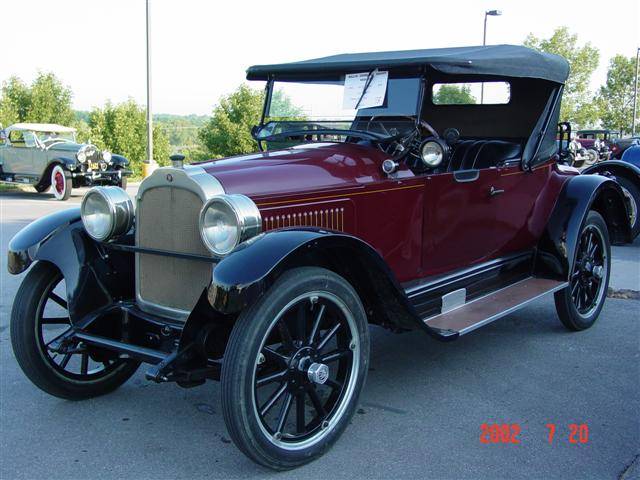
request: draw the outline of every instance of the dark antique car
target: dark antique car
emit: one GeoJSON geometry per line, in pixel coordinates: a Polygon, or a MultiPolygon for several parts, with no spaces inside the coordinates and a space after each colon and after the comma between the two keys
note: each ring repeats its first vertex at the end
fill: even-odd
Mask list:
{"type": "Polygon", "coordinates": [[[71,209],[38,219],[11,239],[7,266],[14,275],[29,269],[15,298],[11,319],[11,340],[18,363],[34,384],[50,394],[67,399],[82,399],[110,392],[125,382],[142,362],[150,364],[147,379],[193,387],[210,379],[221,380],[222,412],[232,440],[252,460],[275,469],[293,468],[321,456],[347,428],[367,375],[370,348],[368,323],[396,331],[419,330],[439,341],[453,341],[552,292],[560,321],[571,331],[592,327],[604,306],[611,267],[610,244],[630,241],[630,228],[623,194],[617,182],[602,175],[583,175],[557,162],[556,127],[568,63],[562,58],[514,45],[339,55],[289,64],[250,67],[247,79],[267,81],[263,118],[253,131],[262,152],[187,166],[178,157],[143,181],[134,202],[118,187],[96,187],[86,194],[80,209],[71,209]],[[440,93],[442,85],[479,87],[484,82],[484,103],[456,104],[440,93]]]}
{"type": "Polygon", "coordinates": [[[591,151],[596,153],[595,160],[591,162],[609,160],[613,154],[612,148],[615,141],[619,136],[619,132],[603,129],[591,130],[580,130],[576,132],[577,134],[576,141],[582,145],[589,153],[591,151]]]}
{"type": "Polygon", "coordinates": [[[56,199],[65,201],[69,198],[73,188],[97,185],[114,185],[126,188],[127,177],[131,172],[128,168],[129,161],[124,157],[105,150],[101,151],[94,145],[77,143],[75,128],[52,124],[19,123],[9,126],[0,134],[0,181],[5,182],[31,185],[39,192],[46,192],[50,187],[56,199]]]}
{"type": "MultiPolygon", "coordinates": [[[[611,177],[619,183],[625,196],[633,240],[640,234],[640,216],[638,215],[640,204],[640,164],[634,164],[626,154],[627,149],[621,160],[613,159],[599,162],[580,169],[581,174],[596,174],[611,177]]],[[[568,165],[578,167],[584,167],[584,163],[578,162],[581,152],[575,147],[576,143],[575,139],[571,140],[571,124],[563,121],[559,126],[558,136],[559,154],[559,162],[568,165]]]]}

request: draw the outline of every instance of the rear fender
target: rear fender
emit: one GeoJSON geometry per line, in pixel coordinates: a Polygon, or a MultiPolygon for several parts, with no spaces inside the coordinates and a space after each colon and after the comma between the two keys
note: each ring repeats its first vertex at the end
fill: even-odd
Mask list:
{"type": "Polygon", "coordinates": [[[371,246],[356,237],[317,229],[289,229],[270,232],[258,236],[244,243],[215,266],[207,295],[210,305],[221,314],[237,314],[260,298],[284,271],[303,266],[318,266],[332,270],[350,282],[360,297],[370,322],[394,329],[421,329],[441,340],[444,334],[426,326],[419,317],[387,264],[371,246]]]}
{"type": "Polygon", "coordinates": [[[627,176],[635,182],[640,183],[640,168],[630,163],[619,160],[608,160],[608,161],[597,163],[585,169],[580,173],[585,174],[604,174],[609,173],[615,176],[627,176]]]}
{"type": "Polygon", "coordinates": [[[609,161],[602,162],[591,166],[581,172],[583,174],[597,174],[615,178],[625,178],[634,184],[640,190],[640,167],[624,161],[614,160],[609,161]]]}
{"type": "Polygon", "coordinates": [[[595,210],[603,216],[607,225],[611,242],[616,245],[631,242],[631,232],[624,195],[618,183],[607,177],[600,175],[576,175],[565,182],[538,246],[534,267],[534,275],[568,281],[575,259],[575,251],[582,226],[590,210],[595,210]]]}

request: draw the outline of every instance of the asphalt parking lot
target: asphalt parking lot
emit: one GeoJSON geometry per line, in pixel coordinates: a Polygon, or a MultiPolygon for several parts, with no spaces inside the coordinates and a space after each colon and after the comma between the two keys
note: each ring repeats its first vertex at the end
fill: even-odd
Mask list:
{"type": "MultiPolygon", "coordinates": [[[[439,343],[418,332],[397,335],[373,328],[371,368],[358,412],[344,435],[329,453],[316,462],[291,472],[275,473],[256,466],[244,457],[230,441],[223,422],[217,382],[186,391],[175,385],[155,385],[144,380],[144,367],[124,386],[111,395],[83,402],[69,402],[48,396],[30,384],[19,369],[11,351],[8,326],[11,304],[21,278],[6,274],[6,248],[11,237],[28,222],[40,216],[68,206],[45,195],[1,191],[0,196],[0,462],[0,478],[136,478],[408,478],[467,479],[490,478],[571,478],[623,479],[640,477],[640,300],[609,298],[596,326],[581,333],[569,333],[559,324],[551,296],[450,344],[439,343]],[[481,427],[484,423],[517,424],[520,431],[517,444],[482,444],[481,427]],[[570,443],[571,425],[587,425],[589,438],[570,443]],[[548,423],[556,425],[555,436],[550,444],[548,423]]],[[[612,286],[620,290],[640,291],[640,241],[631,246],[615,247],[612,286]]],[[[81,190],[69,202],[79,203],[81,190]]]]}

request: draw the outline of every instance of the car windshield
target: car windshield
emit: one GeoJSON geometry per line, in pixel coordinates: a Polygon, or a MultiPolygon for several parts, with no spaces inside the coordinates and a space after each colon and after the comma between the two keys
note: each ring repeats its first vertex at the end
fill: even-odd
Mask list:
{"type": "Polygon", "coordinates": [[[49,145],[53,143],[66,142],[75,142],[75,132],[34,132],[40,142],[46,145],[49,145]]]}
{"type": "Polygon", "coordinates": [[[393,77],[386,71],[375,71],[343,75],[339,79],[329,80],[282,81],[274,81],[270,100],[265,115],[265,122],[257,134],[257,138],[266,140],[292,132],[316,131],[311,140],[337,140],[348,137],[347,132],[360,132],[382,137],[390,137],[412,128],[415,123],[421,88],[421,80],[417,77],[393,77]]]}

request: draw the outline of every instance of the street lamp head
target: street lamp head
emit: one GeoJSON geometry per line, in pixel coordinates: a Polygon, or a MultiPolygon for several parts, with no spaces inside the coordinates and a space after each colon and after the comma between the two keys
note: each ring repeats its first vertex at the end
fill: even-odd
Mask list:
{"type": "Polygon", "coordinates": [[[502,11],[500,10],[489,10],[485,12],[486,15],[491,16],[498,16],[502,15],[502,11]]]}

